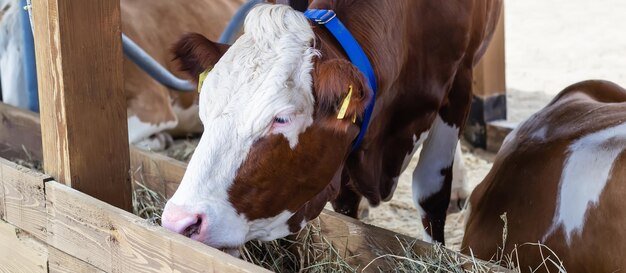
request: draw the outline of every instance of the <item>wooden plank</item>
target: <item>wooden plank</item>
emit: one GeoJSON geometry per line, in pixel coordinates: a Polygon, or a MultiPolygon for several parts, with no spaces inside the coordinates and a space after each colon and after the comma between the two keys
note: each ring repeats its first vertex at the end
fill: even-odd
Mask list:
{"type": "Polygon", "coordinates": [[[476,66],[474,69],[474,74],[473,91],[474,95],[484,98],[496,95],[503,95],[506,91],[506,78],[505,55],[505,48],[504,3],[499,18],[499,19],[491,41],[488,48],[480,62],[476,66]]]}
{"type": "Polygon", "coordinates": [[[103,270],[109,272],[269,272],[261,268],[248,263],[200,243],[170,232],[145,220],[92,198],[56,182],[47,182],[46,187],[48,218],[48,244],[103,270]]]}
{"type": "Polygon", "coordinates": [[[6,158],[11,160],[18,158],[24,160],[41,160],[43,158],[41,145],[41,135],[39,117],[36,113],[16,108],[6,104],[0,103],[0,157],[6,158]]]}
{"type": "Polygon", "coordinates": [[[26,273],[47,272],[47,250],[44,244],[22,230],[10,224],[0,220],[0,273],[15,273],[22,272],[26,273]]]}
{"type": "Polygon", "coordinates": [[[83,273],[103,273],[105,272],[87,263],[53,247],[48,246],[48,273],[76,273],[78,272],[83,273]]]}
{"type": "MultiPolygon", "coordinates": [[[[5,193],[4,186],[3,173],[3,169],[4,168],[0,167],[0,220],[5,220],[6,208],[5,202],[5,198],[4,191],[5,193]]],[[[0,158],[1,160],[1,156],[0,158]]]]}
{"type": "Polygon", "coordinates": [[[42,131],[43,152],[46,172],[62,182],[99,199],[129,211],[131,210],[131,193],[130,176],[128,171],[129,163],[126,96],[123,88],[120,13],[120,1],[97,0],[87,1],[63,0],[33,0],[33,13],[39,95],[41,99],[40,112],[42,131]]]}
{"type": "Polygon", "coordinates": [[[497,153],[502,145],[504,140],[508,134],[514,130],[519,124],[518,122],[514,122],[502,120],[497,120],[499,121],[495,121],[487,123],[487,150],[494,153],[497,153]]]}
{"type": "Polygon", "coordinates": [[[497,25],[494,34],[485,54],[479,63],[474,67],[473,74],[473,95],[471,109],[464,130],[464,136],[473,146],[485,148],[489,145],[486,129],[488,122],[501,119],[506,119],[507,114],[506,97],[505,37],[504,19],[504,7],[502,7],[497,25]]]}
{"type": "Polygon", "coordinates": [[[145,151],[132,147],[130,151],[131,159],[131,172],[133,181],[138,181],[144,184],[149,188],[162,194],[168,198],[172,196],[178,187],[186,169],[186,164],[166,156],[145,151]]]}
{"type": "MultiPolygon", "coordinates": [[[[176,260],[180,259],[179,263],[186,264],[185,256],[193,257],[205,250],[197,250],[204,248],[212,249],[193,241],[191,251],[186,249],[190,241],[180,236],[171,234],[158,227],[153,226],[132,215],[117,215],[113,208],[98,210],[97,206],[107,206],[94,200],[88,201],[83,198],[76,199],[75,195],[66,193],[63,197],[57,197],[66,204],[60,204],[49,200],[48,212],[53,219],[48,227],[52,235],[50,240],[54,240],[70,253],[74,253],[83,260],[91,262],[96,261],[101,265],[107,265],[112,268],[111,264],[117,261],[111,257],[120,257],[119,252],[132,256],[132,260],[137,259],[150,251],[140,248],[136,250],[128,250],[132,247],[153,241],[157,242],[154,246],[162,246],[163,254],[154,258],[164,264],[159,270],[170,271],[180,267],[161,260],[165,259],[176,260]],[[57,217],[53,215],[55,203],[68,211],[66,215],[57,217]],[[138,234],[148,233],[156,228],[167,235],[147,236],[143,240],[138,234]],[[123,247],[111,247],[107,242],[119,242],[119,237],[123,238],[123,247]],[[176,243],[170,245],[164,241],[177,239],[176,243]],[[123,228],[119,229],[118,218],[121,218],[123,228]],[[179,256],[173,256],[170,252],[181,252],[179,256]],[[132,228],[133,223],[138,224],[137,228],[132,228]],[[95,202],[100,205],[95,206],[90,202],[95,202]],[[113,227],[114,232],[106,227],[113,227]],[[71,212],[76,208],[79,212],[71,212]],[[92,222],[93,217],[99,219],[92,222]],[[195,253],[190,256],[188,251],[195,253]],[[136,252],[141,254],[127,254],[136,252]],[[119,253],[114,256],[110,253],[119,253]],[[79,227],[75,230],[72,226],[79,227]],[[124,231],[121,236],[120,230],[124,231]]],[[[412,243],[412,238],[394,233],[384,229],[365,224],[330,211],[323,211],[320,217],[324,235],[331,238],[336,247],[346,253],[361,254],[360,258],[353,257],[350,262],[354,264],[362,264],[376,252],[383,253],[390,253],[388,249],[393,249],[393,253],[401,253],[399,248],[400,244],[396,236],[412,243]]],[[[143,182],[151,189],[169,198],[174,193],[184,174],[187,164],[160,155],[131,148],[133,172],[143,165],[134,175],[143,174],[143,182]]],[[[429,245],[422,242],[417,242],[414,247],[418,253],[423,253],[421,249],[429,245]]],[[[375,268],[373,264],[370,268],[375,268]]]]}
{"type": "Polygon", "coordinates": [[[18,165],[4,159],[0,158],[0,165],[1,173],[0,180],[3,184],[4,206],[4,219],[8,222],[28,232],[40,240],[45,241],[46,235],[46,217],[44,183],[50,179],[48,176],[18,165]]]}
{"type": "MultiPolygon", "coordinates": [[[[349,264],[362,268],[378,257],[384,254],[390,254],[404,256],[405,252],[402,247],[410,246],[414,241],[413,250],[417,253],[426,253],[432,250],[432,245],[408,236],[398,234],[382,228],[366,224],[362,222],[325,209],[319,217],[321,233],[328,239],[349,264]]],[[[378,268],[390,270],[387,259],[376,259],[369,268],[374,270],[374,272],[379,272],[378,268]]]]}

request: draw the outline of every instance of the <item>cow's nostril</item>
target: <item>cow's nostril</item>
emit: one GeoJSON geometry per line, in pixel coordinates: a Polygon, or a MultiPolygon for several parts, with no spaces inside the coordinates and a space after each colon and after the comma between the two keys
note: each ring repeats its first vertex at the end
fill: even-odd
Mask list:
{"type": "Polygon", "coordinates": [[[196,217],[196,222],[188,226],[181,234],[187,237],[191,237],[193,235],[199,234],[200,232],[201,227],[202,223],[202,218],[199,216],[196,217]]]}

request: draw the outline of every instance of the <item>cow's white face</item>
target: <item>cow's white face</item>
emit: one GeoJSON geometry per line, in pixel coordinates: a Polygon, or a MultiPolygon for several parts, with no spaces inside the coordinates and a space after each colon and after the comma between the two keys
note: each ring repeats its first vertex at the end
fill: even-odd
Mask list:
{"type": "MultiPolygon", "coordinates": [[[[314,74],[314,58],[320,55],[313,47],[315,37],[312,28],[303,15],[286,6],[274,5],[259,5],[251,11],[245,22],[245,33],[228,49],[214,66],[201,87],[199,113],[205,129],[178,190],[167,204],[163,216],[163,226],[217,248],[235,248],[252,239],[269,240],[285,236],[300,229],[305,222],[291,217],[308,201],[323,190],[341,167],[354,136],[347,136],[345,128],[354,125],[348,120],[336,120],[336,106],[347,94],[349,85],[353,85],[355,91],[348,112],[349,116],[357,115],[368,98],[365,94],[362,75],[347,60],[319,63],[314,74]],[[314,95],[314,90],[336,90],[323,96],[314,95]],[[337,125],[344,126],[344,131],[336,131],[337,125]],[[316,85],[312,84],[315,73],[316,85]]],[[[200,59],[217,46],[204,38],[204,41],[185,43],[176,51],[184,55],[191,51],[200,59]],[[205,51],[198,49],[204,43],[205,51]]],[[[190,60],[190,63],[202,63],[207,61],[190,60]]]]}
{"type": "Polygon", "coordinates": [[[289,234],[286,222],[293,213],[286,211],[272,219],[258,219],[251,221],[244,215],[239,214],[228,199],[228,191],[235,179],[238,170],[246,158],[253,144],[261,138],[273,134],[280,134],[287,139],[291,148],[298,146],[298,138],[313,122],[314,97],[312,91],[312,78],[313,58],[317,52],[312,47],[314,36],[311,27],[303,16],[285,7],[262,5],[250,12],[245,23],[245,32],[221,58],[209,74],[201,87],[200,100],[200,117],[205,127],[205,131],[189,164],[187,171],[177,191],[168,204],[182,207],[187,211],[205,214],[208,236],[201,238],[207,244],[218,247],[235,247],[250,239],[272,239],[289,234]]]}

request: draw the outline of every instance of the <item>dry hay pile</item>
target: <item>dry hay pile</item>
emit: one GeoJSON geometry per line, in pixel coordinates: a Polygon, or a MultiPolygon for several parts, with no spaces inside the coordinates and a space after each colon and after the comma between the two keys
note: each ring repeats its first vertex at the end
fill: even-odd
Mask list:
{"type": "MultiPolygon", "coordinates": [[[[290,237],[267,242],[257,241],[251,241],[245,244],[240,250],[242,259],[275,272],[365,272],[391,272],[416,272],[500,272],[487,264],[469,257],[459,255],[439,245],[434,245],[431,252],[424,254],[418,254],[413,251],[413,242],[401,242],[405,255],[382,255],[374,260],[383,259],[388,268],[384,269],[376,268],[371,263],[364,266],[356,267],[348,263],[343,255],[321,232],[319,221],[315,220],[310,223],[299,233],[290,237]]],[[[140,181],[135,181],[135,190],[133,198],[134,213],[153,223],[159,224],[166,198],[143,185],[140,181]]],[[[505,266],[513,264],[514,259],[504,255],[500,259],[500,264],[505,266]]],[[[506,270],[520,271],[509,266],[506,270]]]]}

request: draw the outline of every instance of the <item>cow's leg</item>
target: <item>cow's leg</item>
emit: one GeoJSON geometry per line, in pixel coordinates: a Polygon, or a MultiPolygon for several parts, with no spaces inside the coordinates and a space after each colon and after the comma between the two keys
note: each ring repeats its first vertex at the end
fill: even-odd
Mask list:
{"type": "Polygon", "coordinates": [[[458,212],[464,208],[465,204],[470,192],[467,183],[468,183],[464,161],[462,155],[461,146],[459,142],[456,149],[452,173],[451,197],[448,209],[448,213],[453,213],[458,212]]]}
{"type": "Polygon", "coordinates": [[[471,69],[461,69],[457,73],[446,104],[442,105],[423,147],[418,164],[413,174],[413,197],[415,205],[421,212],[422,222],[424,226],[424,240],[444,243],[444,226],[451,193],[454,160],[457,144],[468,113],[471,100],[471,69]]]}

